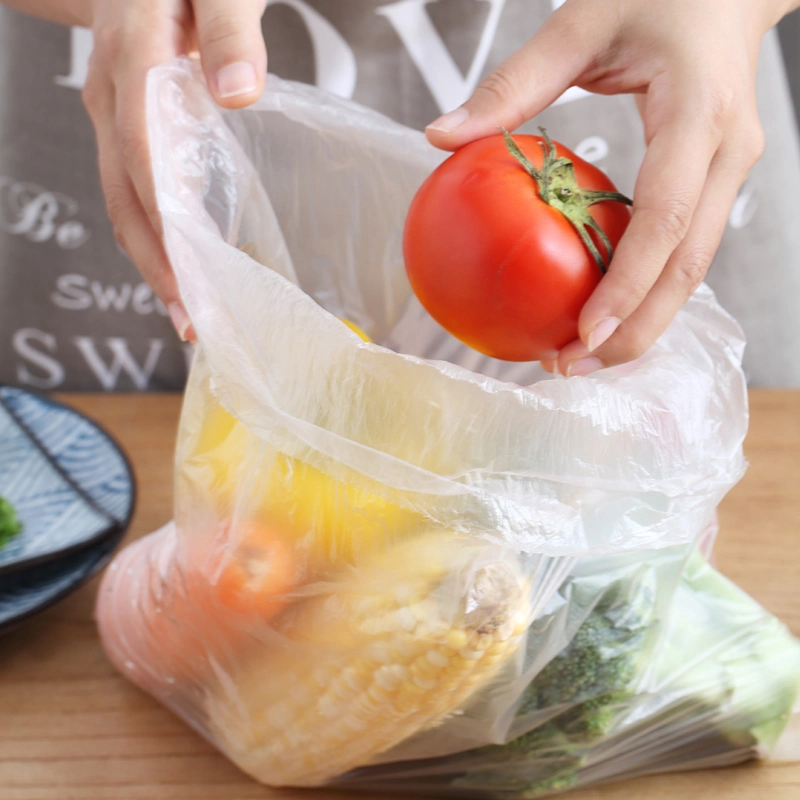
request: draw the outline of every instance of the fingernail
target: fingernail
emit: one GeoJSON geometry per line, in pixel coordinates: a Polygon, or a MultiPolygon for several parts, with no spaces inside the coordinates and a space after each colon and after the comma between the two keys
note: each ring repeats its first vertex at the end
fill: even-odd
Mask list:
{"type": "Polygon", "coordinates": [[[258,78],[255,68],[251,63],[242,61],[229,64],[219,70],[216,77],[217,81],[217,90],[220,98],[225,99],[254,92],[258,84],[258,78]]]}
{"type": "Polygon", "coordinates": [[[187,332],[191,324],[190,319],[186,311],[180,302],[174,302],[168,305],[168,310],[171,321],[181,340],[182,341],[187,341],[187,332]]]}
{"type": "Polygon", "coordinates": [[[569,364],[566,371],[568,377],[581,376],[585,376],[595,372],[603,368],[603,364],[598,358],[592,357],[587,357],[575,361],[569,364]]]}
{"type": "Polygon", "coordinates": [[[465,122],[469,116],[468,110],[462,106],[442,116],[427,126],[427,129],[433,130],[444,133],[450,133],[465,122]]]}
{"type": "Polygon", "coordinates": [[[597,349],[612,336],[621,323],[621,319],[614,317],[608,317],[599,322],[591,332],[588,338],[588,348],[591,353],[597,349]]]}
{"type": "Polygon", "coordinates": [[[542,368],[554,375],[558,375],[558,351],[552,350],[541,354],[540,361],[542,368]]]}

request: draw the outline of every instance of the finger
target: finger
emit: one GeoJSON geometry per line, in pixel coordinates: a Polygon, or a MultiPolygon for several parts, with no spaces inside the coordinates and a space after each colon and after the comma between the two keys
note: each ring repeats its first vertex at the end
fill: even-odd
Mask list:
{"type": "Polygon", "coordinates": [[[239,108],[254,102],[262,92],[266,72],[267,56],[260,23],[266,4],[266,0],[239,0],[235,3],[228,0],[196,0],[194,9],[197,38],[203,67],[209,87],[217,102],[229,108],[239,108]]]}
{"type": "Polygon", "coordinates": [[[590,350],[595,350],[612,335],[617,326],[634,312],[656,283],[666,264],[689,230],[708,177],[710,164],[719,147],[722,134],[702,117],[692,113],[693,102],[688,97],[683,112],[672,115],[668,123],[657,130],[650,143],[639,173],[634,193],[633,214],[628,227],[617,247],[607,273],[584,306],[579,321],[580,338],[590,350]]]}
{"type": "Polygon", "coordinates": [[[646,107],[646,95],[643,91],[634,93],[634,98],[635,102],[640,118],[644,121],[645,117],[646,107]]]}
{"type": "Polygon", "coordinates": [[[599,13],[596,3],[571,2],[554,12],[531,40],[483,80],[469,99],[461,106],[430,124],[425,130],[431,144],[446,150],[454,150],[470,141],[496,132],[498,127],[514,130],[548,106],[570,87],[612,40],[615,30],[612,24],[614,15],[599,13]]]}
{"type": "Polygon", "coordinates": [[[544,357],[540,359],[540,364],[544,370],[555,375],[559,374],[557,357],[544,357]]]}
{"type": "Polygon", "coordinates": [[[126,169],[118,139],[115,133],[115,101],[113,87],[109,77],[103,86],[95,88],[91,114],[97,135],[100,177],[109,216],[112,222],[117,240],[130,256],[156,294],[168,309],[172,322],[182,339],[191,340],[195,338],[188,316],[181,302],[176,280],[161,242],[141,204],[132,181],[126,169]]]}
{"type": "Polygon", "coordinates": [[[114,115],[110,122],[114,126],[119,142],[118,151],[141,204],[152,226],[160,236],[161,220],[157,205],[153,180],[146,117],[147,76],[150,69],[191,50],[191,19],[184,9],[175,8],[172,14],[165,14],[159,25],[153,26],[149,17],[140,10],[131,13],[114,55],[111,71],[115,102],[114,115]]]}
{"type": "Polygon", "coordinates": [[[748,169],[756,159],[751,157],[759,148],[757,135],[750,145],[727,147],[715,158],[709,171],[708,179],[688,232],[647,295],[636,309],[602,345],[591,351],[579,340],[562,349],[558,361],[558,367],[565,375],[584,375],[606,366],[629,362],[641,356],[667,328],[681,307],[701,283],[707,273],[723,235],[729,214],[748,169]]]}
{"type": "Polygon", "coordinates": [[[112,141],[99,143],[101,180],[107,200],[108,212],[113,224],[116,238],[137,266],[144,278],[167,309],[175,330],[183,341],[193,341],[196,337],[188,315],[181,300],[177,282],[161,240],[152,225],[140,202],[129,175],[125,171],[122,157],[112,141]]]}

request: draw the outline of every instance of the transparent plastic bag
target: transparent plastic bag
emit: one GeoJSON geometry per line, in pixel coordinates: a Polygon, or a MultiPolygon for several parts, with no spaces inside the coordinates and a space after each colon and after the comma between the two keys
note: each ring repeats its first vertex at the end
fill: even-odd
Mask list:
{"type": "MultiPolygon", "coordinates": [[[[334,782],[338,788],[379,789],[447,797],[536,798],[573,788],[653,773],[724,766],[772,754],[778,760],[800,760],[796,737],[799,718],[791,713],[800,689],[800,645],[782,624],[711,567],[700,550],[690,545],[657,551],[581,560],[546,611],[530,626],[526,646],[531,656],[558,651],[524,688],[509,723],[495,744],[441,757],[403,761],[403,748],[386,756],[395,763],[359,770],[334,782]]],[[[415,752],[424,752],[427,733],[413,742],[415,752]]]]}
{"type": "MultiPolygon", "coordinates": [[[[658,609],[672,609],[683,568],[659,565],[683,563],[699,539],[713,540],[716,505],[745,469],[741,446],[747,423],[741,332],[703,286],[658,342],[637,362],[568,381],[547,375],[536,365],[502,363],[476,354],[443,332],[415,301],[405,276],[400,245],[405,212],[417,186],[441,158],[417,132],[316,89],[269,78],[264,96],[252,109],[223,115],[208,95],[196,63],[181,58],[150,73],[147,102],[154,175],[167,249],[198,338],[176,445],[175,522],[124,550],[106,572],[96,612],[105,648],[120,670],[179,714],[255,778],[271,785],[311,786],[334,782],[427,791],[428,775],[481,772],[481,748],[505,743],[531,728],[524,694],[578,633],[582,621],[610,592],[641,606],[641,598],[619,577],[616,559],[648,575],[658,609]],[[438,761],[417,783],[405,767],[422,759],[438,761]],[[594,595],[577,588],[585,572],[594,595]]],[[[637,666],[666,640],[647,629],[637,666]]],[[[492,794],[492,789],[456,787],[457,793],[492,794]]],[[[659,693],[640,682],[634,696],[659,693]]],[[[786,635],[787,661],[795,643],[786,635]]],[[[632,715],[642,704],[623,704],[632,715]]]]}

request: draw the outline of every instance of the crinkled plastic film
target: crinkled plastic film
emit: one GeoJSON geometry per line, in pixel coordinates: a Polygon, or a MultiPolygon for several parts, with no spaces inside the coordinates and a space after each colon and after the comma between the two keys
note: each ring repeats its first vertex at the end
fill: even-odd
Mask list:
{"type": "MultiPolygon", "coordinates": [[[[269,77],[263,98],[251,109],[225,114],[213,104],[194,61],[183,58],[150,72],[147,103],[154,176],[167,249],[198,338],[177,442],[175,520],[122,552],[107,571],[97,608],[105,648],[120,670],[179,714],[256,779],[272,785],[336,785],[475,796],[529,796],[645,771],[735,760],[772,748],[785,726],[796,693],[798,648],[779,624],[713,571],[707,561],[716,528],[715,506],[745,470],[741,447],[748,420],[740,330],[702,286],[646,356],[587,378],[554,379],[536,365],[503,363],[478,355],[442,331],[415,301],[405,276],[401,248],[403,221],[414,191],[442,157],[419,133],[316,89],[269,77]],[[600,618],[614,621],[608,652],[630,661],[614,686],[613,702],[598,700],[602,736],[560,730],[552,695],[531,696],[541,679],[567,661],[600,618]],[[759,631],[776,646],[773,714],[747,715],[747,675],[773,674],[755,660],[733,677],[701,668],[679,681],[669,631],[686,615],[713,617],[721,653],[731,646],[745,663],[759,631]],[[691,729],[706,750],[673,744],[691,729]],[[640,613],[630,630],[622,618],[640,613]]],[[[557,700],[558,712],[582,719],[592,692],[585,688],[557,700]]]]}
{"type": "Polygon", "coordinates": [[[361,769],[335,782],[337,787],[370,790],[384,788],[436,796],[513,798],[545,796],[569,789],[660,772],[726,766],[759,757],[798,761],[796,716],[790,716],[800,680],[800,645],[778,621],[712,568],[700,551],[690,545],[662,550],[580,561],[547,610],[531,625],[526,645],[530,654],[551,656],[545,667],[534,675],[523,691],[509,725],[491,745],[435,757],[435,731],[424,734],[407,751],[424,752],[427,738],[432,744],[430,757],[404,759],[403,748],[387,755],[387,765],[361,769]]]}

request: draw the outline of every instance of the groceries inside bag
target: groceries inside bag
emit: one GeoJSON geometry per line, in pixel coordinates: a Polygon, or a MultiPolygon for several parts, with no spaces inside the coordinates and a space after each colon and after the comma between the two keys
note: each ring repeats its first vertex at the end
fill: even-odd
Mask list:
{"type": "Polygon", "coordinates": [[[225,114],[213,104],[194,61],[181,58],[150,73],[147,104],[154,175],[168,252],[198,338],[177,441],[174,522],[123,550],[106,571],[96,611],[105,650],[122,673],[175,711],[253,777],[272,786],[330,786],[471,797],[531,797],[644,772],[725,764],[771,753],[794,758],[800,647],[783,626],[708,565],[708,537],[719,501],[742,475],[747,413],[740,330],[702,286],[646,356],[587,378],[555,379],[533,364],[510,364],[479,356],[441,330],[416,303],[405,276],[400,244],[405,212],[418,185],[442,157],[416,132],[321,90],[269,77],[264,97],[251,109],[225,114]]]}

